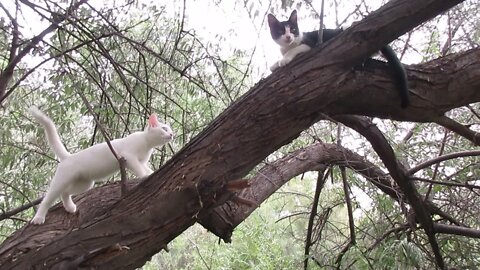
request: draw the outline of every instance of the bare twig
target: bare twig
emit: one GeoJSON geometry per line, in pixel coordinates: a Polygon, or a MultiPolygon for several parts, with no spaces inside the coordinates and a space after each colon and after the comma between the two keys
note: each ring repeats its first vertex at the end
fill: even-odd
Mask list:
{"type": "Polygon", "coordinates": [[[346,170],[345,172],[345,167],[341,166],[340,167],[342,180],[345,200],[346,202],[348,217],[350,238],[348,244],[342,249],[337,258],[335,262],[337,266],[337,270],[338,269],[340,268],[342,259],[345,254],[350,248],[356,244],[356,240],[355,227],[352,207],[351,202],[350,193],[350,189],[347,181],[346,170]]]}
{"type": "Polygon", "coordinates": [[[324,18],[324,0],[322,0],[321,3],[320,23],[320,24],[318,32],[318,44],[322,44],[323,42],[323,36],[324,22],[323,24],[324,18]]]}
{"type": "Polygon", "coordinates": [[[310,248],[312,244],[312,240],[313,226],[315,218],[317,215],[317,211],[319,200],[320,194],[326,181],[327,175],[328,177],[328,173],[329,172],[325,173],[322,171],[318,171],[317,182],[314,198],[313,202],[312,203],[312,208],[310,214],[308,225],[306,238],[305,243],[305,250],[304,255],[305,253],[304,264],[304,269],[308,269],[308,263],[310,251],[310,248]]]}
{"type": "Polygon", "coordinates": [[[426,168],[434,164],[444,161],[456,158],[462,157],[475,156],[479,156],[480,154],[480,150],[473,150],[469,151],[464,151],[452,153],[433,158],[429,160],[419,164],[416,166],[408,170],[406,173],[410,176],[421,170],[426,168]]]}
{"type": "MultiPolygon", "coordinates": [[[[449,131],[445,127],[444,133],[444,137],[443,137],[438,156],[442,156],[444,152],[446,143],[447,141],[449,131]]],[[[431,180],[435,180],[438,172],[439,166],[441,164],[437,163],[435,166],[431,179],[431,180]]],[[[430,184],[427,191],[425,195],[425,200],[427,200],[429,198],[431,191],[433,187],[433,184],[430,184]]]]}
{"type": "Polygon", "coordinates": [[[467,183],[448,182],[431,180],[430,179],[426,179],[414,177],[410,178],[415,181],[425,182],[435,184],[446,186],[462,187],[472,189],[480,189],[480,186],[467,183]]]}
{"type": "Polygon", "coordinates": [[[112,145],[110,141],[111,140],[100,122],[91,105],[86,98],[82,91],[77,91],[78,95],[79,94],[90,113],[93,117],[97,125],[105,139],[106,142],[110,150],[119,164],[121,176],[121,186],[122,184],[121,191],[123,197],[126,194],[127,190],[126,184],[127,180],[126,170],[126,166],[125,166],[127,161],[123,157],[118,155],[112,145]]]}

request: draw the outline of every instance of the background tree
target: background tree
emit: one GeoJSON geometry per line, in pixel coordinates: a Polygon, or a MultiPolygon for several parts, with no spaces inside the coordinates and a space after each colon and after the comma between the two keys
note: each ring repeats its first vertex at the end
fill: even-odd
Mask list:
{"type": "MultiPolygon", "coordinates": [[[[264,72],[268,63],[257,64],[258,59],[263,57],[260,45],[249,50],[227,50],[223,45],[236,38],[214,37],[197,30],[188,22],[199,3],[137,4],[95,6],[87,1],[71,3],[23,1],[2,4],[2,52],[0,90],[3,107],[2,128],[2,235],[11,237],[0,246],[0,264],[7,268],[38,266],[53,268],[77,267],[130,268],[138,267],[196,221],[226,241],[230,241],[231,232],[263,201],[288,180],[307,171],[318,171],[318,177],[305,173],[300,192],[285,199],[288,207],[273,206],[270,217],[290,221],[293,246],[280,242],[262,245],[267,251],[253,250],[247,255],[234,253],[236,260],[229,267],[291,265],[295,269],[303,263],[303,256],[280,258],[291,249],[302,252],[317,265],[340,267],[390,267],[401,264],[406,267],[478,267],[478,171],[478,136],[479,67],[478,34],[478,4],[472,0],[456,6],[459,1],[396,1],[376,6],[335,2],[326,4],[336,14],[327,16],[327,28],[365,18],[336,39],[260,82],[239,98],[264,72]],[[67,215],[60,207],[49,212],[47,225],[39,227],[24,226],[34,210],[24,211],[45,189],[56,162],[43,141],[41,132],[24,113],[30,104],[45,104],[44,108],[58,123],[66,145],[73,152],[104,140],[82,100],[89,103],[110,137],[120,137],[144,126],[143,120],[150,111],[157,111],[177,130],[178,138],[152,160],[156,168],[170,160],[148,179],[131,181],[131,191],[121,199],[116,183],[105,185],[78,196],[79,216],[67,215]],[[367,55],[433,16],[430,21],[401,37],[393,44],[405,61],[422,63],[408,67],[413,106],[402,111],[385,65],[372,61],[363,70],[351,70],[367,55]],[[42,17],[46,27],[37,33],[26,28],[32,15],[42,17]],[[251,187],[235,194],[238,180],[249,173],[251,187]],[[451,7],[443,16],[433,17],[451,7]],[[273,254],[271,258],[259,254],[273,254]]],[[[245,1],[234,5],[220,2],[211,5],[245,12],[258,33],[266,32],[264,18],[267,11],[281,12],[278,7],[245,1]]],[[[260,231],[258,222],[239,230],[244,234],[235,241],[247,245],[260,231]]],[[[317,6],[306,2],[287,2],[283,8],[295,7],[302,11],[316,13],[317,6]]],[[[202,256],[200,260],[207,269],[215,264],[202,256]]],[[[232,33],[239,34],[238,26],[231,25],[232,33]]]]}

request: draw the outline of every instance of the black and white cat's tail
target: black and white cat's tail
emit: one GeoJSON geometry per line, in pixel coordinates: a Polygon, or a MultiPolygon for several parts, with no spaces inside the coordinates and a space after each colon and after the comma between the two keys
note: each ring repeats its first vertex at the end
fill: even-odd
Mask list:
{"type": "Polygon", "coordinates": [[[400,95],[401,101],[401,107],[406,108],[410,104],[409,98],[409,94],[407,74],[403,65],[398,58],[396,54],[390,46],[386,44],[381,50],[382,55],[386,58],[392,71],[393,76],[398,90],[400,95]]]}
{"type": "Polygon", "coordinates": [[[61,140],[59,136],[55,125],[52,120],[35,106],[30,106],[29,111],[36,121],[41,124],[44,128],[48,143],[52,147],[53,151],[60,161],[63,160],[71,155],[66,149],[61,140]]]}

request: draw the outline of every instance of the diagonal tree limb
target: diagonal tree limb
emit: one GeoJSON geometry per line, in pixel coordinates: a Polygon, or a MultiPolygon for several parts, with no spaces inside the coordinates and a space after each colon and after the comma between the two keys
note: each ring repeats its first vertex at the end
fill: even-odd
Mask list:
{"type": "Polygon", "coordinates": [[[109,149],[114,157],[117,161],[119,165],[120,172],[121,178],[120,183],[121,181],[121,193],[123,197],[127,192],[127,183],[126,164],[127,160],[123,156],[119,156],[113,147],[111,143],[111,139],[109,135],[98,118],[98,115],[94,112],[93,108],[83,92],[80,90],[76,92],[81,98],[84,104],[87,108],[89,112],[92,116],[96,124],[96,127],[98,127],[102,134],[109,149]]]}
{"type": "Polygon", "coordinates": [[[435,124],[436,123],[456,133],[472,142],[475,146],[480,146],[480,133],[476,132],[472,130],[468,127],[448,117],[443,115],[435,119],[435,124]]]}
{"type": "Polygon", "coordinates": [[[438,267],[445,270],[445,264],[435,236],[435,232],[433,226],[433,222],[431,218],[431,213],[427,207],[425,207],[422,199],[413,182],[408,179],[407,172],[403,165],[396,159],[395,154],[389,143],[378,128],[368,119],[364,117],[348,116],[335,116],[334,119],[355,130],[367,139],[371,144],[373,148],[387,168],[390,174],[402,191],[415,213],[416,218],[418,219],[424,230],[428,238],[438,266],[438,267]]]}

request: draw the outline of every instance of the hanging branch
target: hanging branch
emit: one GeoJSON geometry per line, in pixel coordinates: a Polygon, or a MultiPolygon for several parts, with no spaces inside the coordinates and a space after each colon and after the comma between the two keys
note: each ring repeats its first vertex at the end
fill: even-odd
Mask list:
{"type": "Polygon", "coordinates": [[[345,199],[347,208],[348,217],[349,225],[349,229],[350,235],[348,244],[341,250],[335,262],[336,265],[337,263],[337,269],[340,269],[341,263],[341,261],[343,257],[350,248],[356,244],[356,239],[354,219],[353,214],[351,201],[350,194],[350,189],[349,185],[347,181],[346,170],[344,166],[340,166],[340,168],[345,199]]]}
{"type": "Polygon", "coordinates": [[[319,202],[319,197],[328,176],[330,169],[328,169],[326,173],[323,171],[318,170],[317,183],[314,198],[308,224],[307,233],[305,243],[305,247],[304,256],[305,254],[304,263],[304,269],[306,270],[308,267],[308,263],[311,245],[313,244],[312,240],[312,236],[314,221],[317,214],[317,210],[319,202]]]}
{"type": "Polygon", "coordinates": [[[320,23],[320,26],[318,32],[318,45],[321,45],[323,42],[323,35],[324,23],[323,25],[324,17],[324,0],[322,0],[321,3],[320,23]]]}

